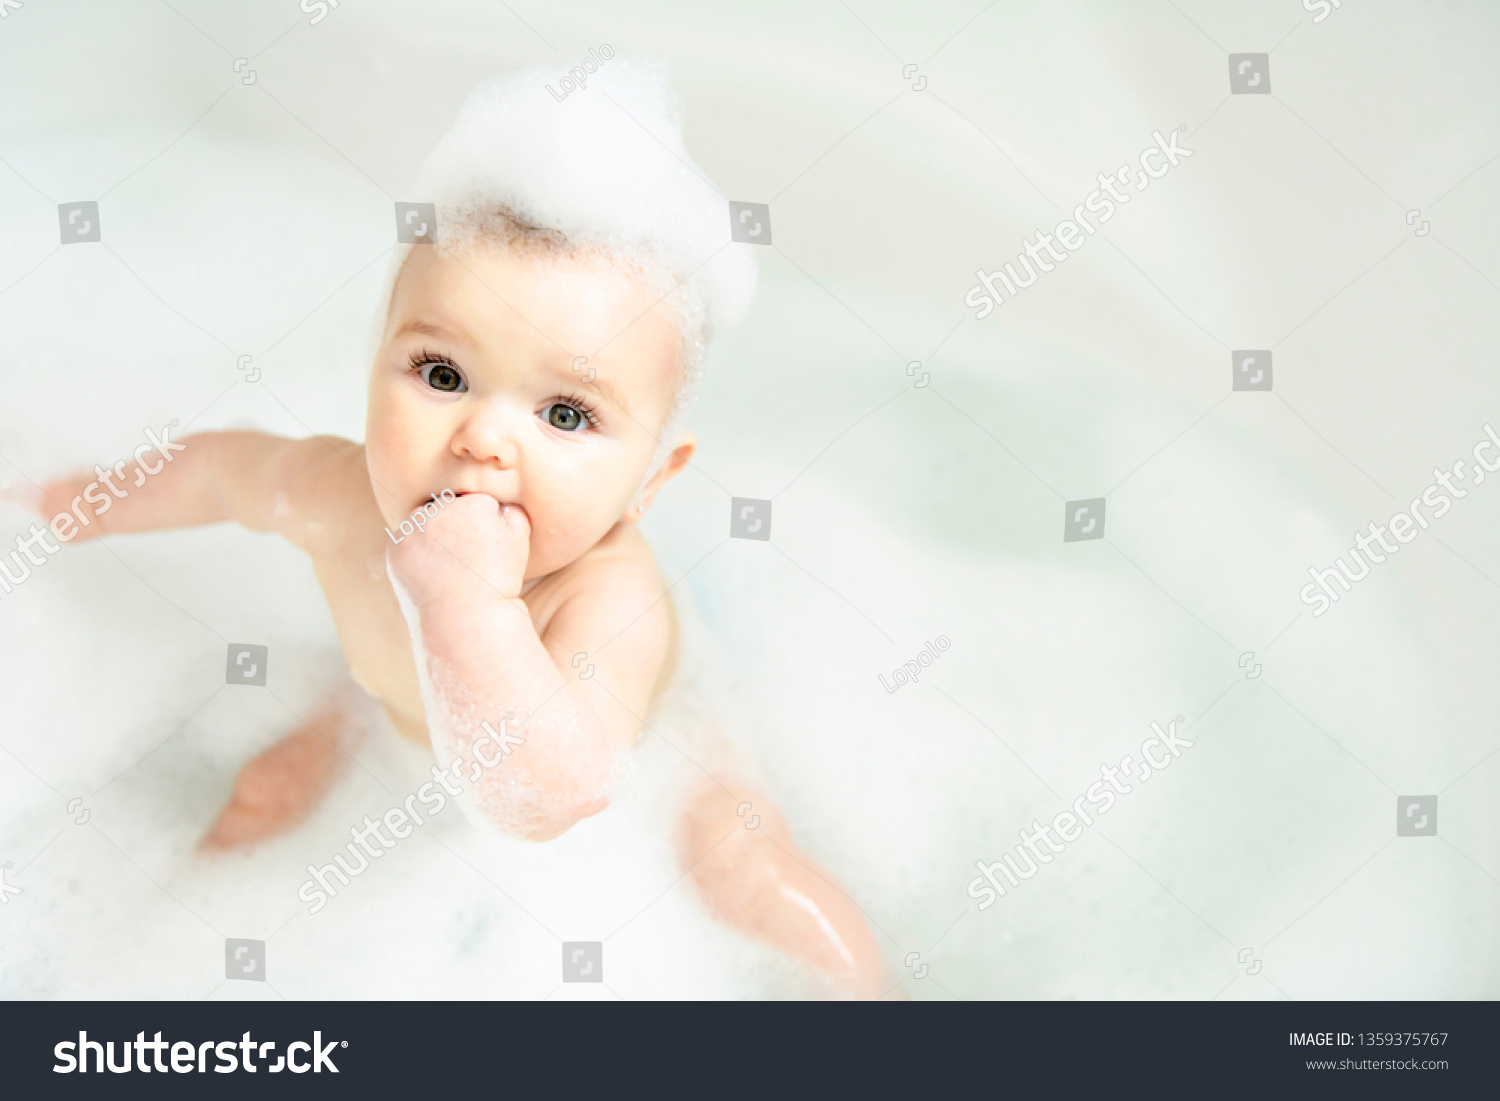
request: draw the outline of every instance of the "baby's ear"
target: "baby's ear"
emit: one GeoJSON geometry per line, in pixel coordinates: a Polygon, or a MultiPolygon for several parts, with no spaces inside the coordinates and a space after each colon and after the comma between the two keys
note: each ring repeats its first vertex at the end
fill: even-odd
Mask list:
{"type": "Polygon", "coordinates": [[[663,485],[687,466],[696,449],[696,437],[689,432],[677,447],[672,450],[659,468],[644,485],[622,517],[629,522],[639,522],[663,485]]]}

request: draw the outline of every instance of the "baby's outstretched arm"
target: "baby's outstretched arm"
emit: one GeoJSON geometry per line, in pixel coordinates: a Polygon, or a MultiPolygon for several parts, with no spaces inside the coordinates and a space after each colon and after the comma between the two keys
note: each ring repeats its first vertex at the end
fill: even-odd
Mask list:
{"type": "Polygon", "coordinates": [[[157,468],[153,474],[149,465],[118,463],[113,471],[97,468],[94,474],[82,473],[54,479],[42,486],[36,507],[47,516],[70,512],[78,531],[69,541],[83,541],[102,534],[119,534],[210,524],[230,519],[256,531],[276,531],[304,549],[311,530],[310,489],[324,481],[324,473],[340,474],[358,484],[364,472],[354,460],[358,446],[342,440],[320,438],[293,440],[256,432],[206,432],[166,443],[166,460],[151,456],[157,468]]]}
{"type": "Polygon", "coordinates": [[[668,631],[664,610],[640,614],[660,594],[660,579],[635,563],[608,558],[576,567],[567,592],[540,635],[521,596],[531,526],[525,513],[482,494],[466,494],[437,515],[424,531],[387,549],[389,568],[411,630],[429,733],[440,766],[461,757],[465,784],[486,820],[509,834],[535,840],[548,840],[607,807],[611,785],[619,779],[667,649],[668,631]],[[621,646],[612,663],[591,658],[598,671],[586,682],[573,671],[569,643],[600,645],[634,621],[629,646],[621,646]]]}

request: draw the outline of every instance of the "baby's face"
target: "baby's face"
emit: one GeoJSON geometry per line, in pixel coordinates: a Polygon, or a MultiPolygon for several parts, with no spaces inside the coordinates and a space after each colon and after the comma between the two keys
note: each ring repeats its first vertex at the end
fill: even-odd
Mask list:
{"type": "MultiPolygon", "coordinates": [[[[676,391],[678,329],[647,291],[597,257],[568,258],[479,244],[456,256],[442,256],[432,247],[414,247],[396,286],[369,387],[366,452],[371,481],[382,515],[393,531],[412,511],[443,490],[484,494],[524,510],[532,527],[526,578],[549,574],[577,559],[623,519],[638,519],[633,505],[676,391]],[[588,362],[573,370],[575,358],[586,355],[588,362]]],[[[665,480],[654,477],[650,494],[665,480]]]]}

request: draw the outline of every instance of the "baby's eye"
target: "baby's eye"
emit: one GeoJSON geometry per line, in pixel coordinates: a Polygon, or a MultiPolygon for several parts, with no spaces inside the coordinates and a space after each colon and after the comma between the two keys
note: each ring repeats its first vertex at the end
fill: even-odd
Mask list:
{"type": "Polygon", "coordinates": [[[430,362],[422,366],[421,373],[423,379],[431,388],[443,392],[464,392],[467,388],[461,375],[453,366],[440,362],[430,362]]]}
{"type": "Polygon", "coordinates": [[[577,409],[570,405],[560,402],[550,405],[545,411],[544,416],[548,423],[554,427],[564,431],[577,431],[586,423],[584,415],[577,409]]]}

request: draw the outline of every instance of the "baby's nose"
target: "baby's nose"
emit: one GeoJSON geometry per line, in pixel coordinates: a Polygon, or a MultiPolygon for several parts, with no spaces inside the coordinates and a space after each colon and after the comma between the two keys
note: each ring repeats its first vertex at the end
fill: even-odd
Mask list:
{"type": "Polygon", "coordinates": [[[502,468],[511,468],[518,464],[519,449],[514,441],[508,437],[502,437],[497,443],[495,447],[491,448],[494,453],[493,457],[502,468]]]}
{"type": "Polygon", "coordinates": [[[520,451],[515,433],[504,416],[479,416],[466,423],[455,442],[460,453],[466,457],[484,464],[493,464],[502,469],[513,468],[519,463],[520,451]]]}

